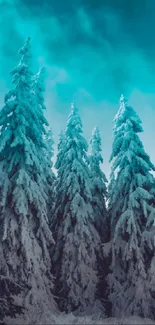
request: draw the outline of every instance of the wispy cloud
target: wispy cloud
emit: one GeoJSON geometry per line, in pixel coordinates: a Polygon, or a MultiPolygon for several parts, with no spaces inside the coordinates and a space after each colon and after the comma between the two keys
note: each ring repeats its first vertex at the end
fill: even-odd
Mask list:
{"type": "Polygon", "coordinates": [[[153,152],[153,121],[155,117],[155,111],[151,108],[155,106],[155,100],[153,96],[155,80],[155,66],[154,62],[155,48],[153,40],[155,23],[154,16],[155,3],[143,0],[139,1],[132,0],[128,1],[120,0],[118,4],[117,0],[90,0],[89,3],[83,0],[66,1],[62,2],[49,0],[45,1],[39,0],[0,0],[0,91],[0,104],[2,105],[5,92],[11,85],[11,79],[8,72],[19,62],[18,51],[27,36],[31,36],[34,60],[34,73],[38,70],[39,66],[45,65],[47,69],[46,95],[47,115],[57,140],[57,133],[64,127],[70,107],[70,101],[75,98],[80,109],[86,136],[88,140],[92,129],[96,124],[100,127],[102,136],[105,161],[105,170],[109,170],[108,161],[111,149],[112,135],[112,120],[119,104],[119,96],[123,91],[129,98],[130,102],[134,104],[144,123],[144,143],[149,152],[155,160],[153,152]]]}

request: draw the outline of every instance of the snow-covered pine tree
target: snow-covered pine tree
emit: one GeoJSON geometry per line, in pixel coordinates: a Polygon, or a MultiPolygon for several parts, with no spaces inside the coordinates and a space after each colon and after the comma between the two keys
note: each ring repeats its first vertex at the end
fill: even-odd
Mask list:
{"type": "Polygon", "coordinates": [[[148,219],[147,218],[146,228],[142,236],[142,246],[144,250],[145,254],[145,262],[147,277],[148,282],[147,287],[147,291],[149,292],[150,298],[148,306],[148,310],[147,313],[151,319],[155,320],[155,306],[154,302],[155,296],[155,239],[155,189],[155,178],[154,181],[154,185],[151,190],[150,193],[151,194],[153,199],[151,200],[152,206],[152,213],[150,213],[148,219]]]}
{"type": "Polygon", "coordinates": [[[17,67],[11,72],[13,85],[13,89],[6,94],[5,99],[5,104],[0,113],[0,125],[1,129],[0,138],[0,169],[7,174],[6,181],[0,184],[1,193],[0,194],[4,198],[0,202],[0,222],[3,227],[3,234],[0,244],[0,274],[4,274],[14,281],[18,283],[19,279],[28,287],[22,294],[22,304],[27,310],[26,315],[30,322],[37,321],[48,321],[52,312],[56,307],[51,291],[53,287],[53,278],[51,274],[51,263],[49,250],[53,242],[52,234],[48,226],[47,209],[47,198],[45,189],[47,185],[47,178],[45,173],[44,144],[43,138],[44,128],[40,120],[40,111],[36,108],[32,90],[32,78],[31,61],[32,57],[31,52],[30,38],[28,38],[25,44],[20,50],[21,59],[17,67]]]}
{"type": "Polygon", "coordinates": [[[101,163],[103,163],[103,158],[101,154],[102,151],[101,144],[102,146],[100,133],[98,127],[95,127],[92,133],[92,136],[90,140],[90,152],[89,161],[91,180],[92,202],[93,209],[94,213],[95,226],[97,230],[100,235],[102,243],[103,242],[105,242],[108,234],[107,215],[106,203],[107,195],[107,190],[106,185],[107,181],[106,177],[104,173],[101,169],[101,163]]]}
{"type": "MultiPolygon", "coordinates": [[[[93,129],[91,140],[90,138],[90,146],[89,165],[91,181],[92,205],[94,217],[94,225],[96,229],[100,236],[101,243],[103,244],[109,240],[109,220],[106,205],[107,194],[107,190],[106,186],[107,180],[105,175],[101,168],[101,164],[103,163],[102,150],[102,145],[100,133],[98,126],[93,129]]],[[[106,302],[107,294],[107,286],[106,279],[108,272],[108,266],[109,262],[108,258],[104,257],[103,258],[102,245],[100,245],[100,250],[96,251],[97,256],[97,260],[99,279],[100,279],[99,283],[98,290],[99,297],[103,298],[106,302]],[[102,269],[104,264],[104,270],[102,269]]]]}
{"type": "Polygon", "coordinates": [[[53,194],[54,200],[53,198],[54,204],[52,205],[51,212],[49,215],[49,216],[51,215],[50,219],[49,217],[51,229],[52,227],[53,229],[52,224],[55,222],[54,219],[56,217],[55,212],[55,203],[58,199],[57,194],[59,190],[59,182],[56,180],[60,178],[60,175],[63,170],[63,169],[60,168],[62,161],[63,163],[63,157],[64,159],[63,153],[65,142],[65,135],[62,129],[59,135],[58,145],[57,150],[57,154],[56,161],[54,166],[57,171],[57,177],[55,177],[55,179],[53,187],[53,194]]]}
{"type": "Polygon", "coordinates": [[[52,169],[53,165],[53,163],[52,159],[54,155],[54,151],[53,146],[54,145],[53,134],[50,126],[49,128],[46,128],[46,133],[44,138],[45,146],[45,157],[47,164],[46,169],[47,167],[46,175],[47,173],[48,194],[47,192],[48,197],[48,201],[47,203],[48,209],[49,223],[51,223],[51,215],[55,205],[55,184],[56,178],[55,174],[52,169]]]}
{"type": "Polygon", "coordinates": [[[58,174],[61,173],[61,169],[60,168],[62,162],[63,164],[63,158],[64,156],[63,151],[65,148],[65,133],[61,130],[60,134],[59,135],[58,150],[57,156],[56,160],[55,167],[57,170],[58,174]]]}
{"type": "Polygon", "coordinates": [[[151,202],[152,196],[150,192],[152,188],[154,180],[151,171],[155,169],[148,156],[145,152],[142,143],[137,134],[142,131],[141,121],[132,107],[128,105],[127,101],[121,95],[120,103],[120,107],[114,121],[114,135],[113,148],[111,158],[113,162],[112,173],[117,172],[113,194],[110,205],[110,215],[112,222],[112,258],[111,273],[109,277],[110,294],[109,298],[112,303],[112,315],[119,317],[123,315],[135,315],[147,317],[151,317],[152,298],[148,286],[148,280],[146,272],[145,257],[145,253],[142,244],[142,235],[145,229],[146,223],[149,217],[154,211],[151,202]]]}
{"type": "Polygon", "coordinates": [[[100,242],[99,235],[94,226],[93,213],[91,202],[92,198],[91,193],[90,175],[87,163],[87,151],[88,145],[82,134],[82,124],[78,110],[73,102],[71,108],[71,112],[69,116],[65,133],[60,139],[58,157],[56,164],[58,168],[58,174],[56,188],[57,197],[55,209],[55,216],[52,223],[53,231],[53,235],[56,243],[53,254],[53,260],[55,267],[56,284],[55,289],[56,296],[59,296],[59,303],[60,309],[68,312],[85,313],[91,312],[95,303],[97,286],[98,282],[96,256],[96,250],[100,242]]]}
{"type": "Polygon", "coordinates": [[[50,169],[52,166],[52,159],[54,154],[53,145],[54,144],[52,131],[44,115],[44,111],[46,110],[45,101],[44,103],[45,84],[45,75],[46,77],[45,67],[41,67],[43,68],[40,68],[38,73],[33,77],[33,92],[35,105],[38,110],[38,116],[42,127],[42,131],[44,135],[46,147],[46,152],[48,163],[49,161],[50,169]],[[46,130],[45,128],[46,125],[46,130]]]}
{"type": "Polygon", "coordinates": [[[47,201],[48,213],[48,217],[50,216],[51,212],[54,207],[54,186],[55,176],[52,170],[52,160],[54,153],[53,146],[54,142],[53,140],[52,131],[44,115],[44,110],[45,112],[46,108],[44,101],[45,85],[45,75],[46,77],[45,67],[42,67],[39,71],[33,78],[33,92],[32,90],[33,96],[34,104],[37,110],[40,124],[42,131],[45,149],[44,147],[44,159],[45,157],[44,167],[45,171],[44,172],[47,177],[46,185],[45,192],[46,190],[47,201]]]}
{"type": "Polygon", "coordinates": [[[115,174],[113,170],[112,170],[110,174],[108,188],[108,199],[107,204],[108,208],[108,212],[109,228],[109,234],[108,232],[109,239],[110,241],[111,236],[112,224],[110,219],[111,213],[111,207],[113,210],[113,200],[115,189],[115,174]]]}
{"type": "Polygon", "coordinates": [[[46,73],[45,71],[45,67],[41,67],[43,68],[40,68],[36,75],[33,76],[32,81],[32,92],[34,96],[33,100],[34,100],[36,104],[36,108],[38,109],[38,117],[42,126],[42,132],[45,133],[45,128],[43,127],[47,126],[48,127],[49,125],[43,113],[44,110],[46,110],[46,107],[44,102],[45,84],[45,77],[46,73]]]}
{"type": "Polygon", "coordinates": [[[38,117],[42,131],[43,136],[45,144],[45,157],[47,161],[45,167],[47,167],[49,174],[49,176],[51,176],[51,186],[53,182],[54,178],[55,180],[55,176],[53,173],[51,169],[53,165],[52,160],[54,153],[53,144],[54,146],[53,136],[51,128],[48,123],[44,115],[44,110],[46,110],[46,107],[44,102],[45,84],[45,69],[43,66],[39,71],[33,78],[33,92],[32,90],[33,95],[33,99],[38,112],[38,117]]]}

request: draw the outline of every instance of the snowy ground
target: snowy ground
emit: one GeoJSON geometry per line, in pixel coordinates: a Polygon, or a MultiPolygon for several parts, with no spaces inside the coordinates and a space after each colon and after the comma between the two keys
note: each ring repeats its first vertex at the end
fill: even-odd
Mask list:
{"type": "Polygon", "coordinates": [[[121,319],[111,318],[107,318],[102,320],[100,319],[95,319],[87,317],[76,317],[71,314],[67,315],[63,314],[63,315],[55,317],[51,314],[51,320],[45,323],[33,322],[30,323],[24,322],[20,319],[13,320],[6,320],[6,324],[13,325],[18,325],[22,323],[22,325],[35,325],[33,324],[40,325],[88,325],[155,325],[155,321],[153,321],[149,319],[145,319],[135,316],[129,317],[127,318],[125,317],[121,319]]]}

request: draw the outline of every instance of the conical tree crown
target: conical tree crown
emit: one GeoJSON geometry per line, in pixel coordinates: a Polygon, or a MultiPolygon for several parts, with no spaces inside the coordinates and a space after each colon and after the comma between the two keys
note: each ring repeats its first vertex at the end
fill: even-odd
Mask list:
{"type": "Polygon", "coordinates": [[[30,39],[28,39],[23,47],[19,52],[22,56],[19,64],[11,73],[14,86],[13,90],[8,93],[5,98],[5,104],[0,113],[0,124],[1,128],[0,143],[0,159],[5,161],[5,169],[7,172],[10,179],[12,179],[13,189],[9,188],[11,202],[17,213],[26,214],[28,213],[28,206],[30,202],[37,210],[39,204],[41,208],[40,214],[45,208],[46,195],[44,189],[45,177],[43,172],[44,168],[42,152],[44,147],[43,134],[43,128],[40,122],[40,115],[38,118],[38,113],[34,104],[32,89],[32,73],[30,64],[31,62],[31,54],[30,39]],[[43,189],[38,188],[42,184],[43,189]],[[26,191],[28,187],[30,191],[26,191]]]}
{"type": "Polygon", "coordinates": [[[102,152],[101,143],[101,138],[100,133],[98,127],[94,128],[90,142],[90,148],[89,165],[91,181],[92,199],[92,204],[94,212],[94,214],[95,224],[100,235],[102,241],[106,241],[107,231],[107,221],[108,223],[107,215],[106,204],[105,204],[107,196],[107,190],[106,186],[107,180],[105,175],[101,168],[101,163],[103,163],[103,158],[101,152],[102,152]]]}
{"type": "Polygon", "coordinates": [[[22,304],[32,312],[30,316],[30,324],[37,316],[38,310],[45,308],[44,311],[55,307],[54,299],[51,293],[53,278],[51,274],[51,264],[49,252],[49,248],[53,242],[52,234],[48,226],[47,205],[47,174],[46,161],[44,153],[45,146],[43,137],[44,131],[44,127],[41,120],[41,111],[37,107],[37,102],[34,98],[33,86],[34,86],[31,62],[31,52],[30,39],[28,38],[25,44],[19,52],[22,57],[17,67],[11,72],[13,85],[13,89],[6,95],[4,106],[0,112],[0,169],[3,175],[8,175],[0,179],[0,194],[2,198],[0,202],[1,206],[0,224],[3,229],[2,239],[0,247],[0,273],[5,274],[12,280],[24,282],[27,288],[22,292],[22,304]]]}
{"type": "Polygon", "coordinates": [[[100,133],[98,127],[94,128],[90,142],[91,151],[90,156],[90,167],[92,175],[92,176],[94,183],[96,179],[96,184],[93,184],[96,186],[96,190],[102,192],[103,195],[107,196],[107,192],[106,187],[107,180],[105,175],[101,168],[100,164],[103,163],[103,158],[101,153],[102,151],[102,146],[100,133]]]}
{"type": "Polygon", "coordinates": [[[65,135],[63,131],[61,131],[59,135],[58,149],[57,157],[56,160],[55,167],[58,171],[59,174],[60,172],[60,167],[63,162],[64,157],[63,155],[63,151],[65,147],[65,135]]]}
{"type": "Polygon", "coordinates": [[[76,107],[74,101],[71,106],[71,112],[69,116],[65,133],[66,138],[68,139],[67,144],[67,149],[71,149],[72,154],[74,148],[75,153],[73,154],[77,156],[72,156],[71,155],[70,160],[74,158],[78,159],[82,158],[82,162],[83,160],[87,161],[87,155],[86,153],[88,149],[88,145],[86,141],[83,136],[82,123],[77,107],[76,107]]]}
{"type": "Polygon", "coordinates": [[[149,156],[145,153],[143,145],[137,134],[142,131],[141,121],[132,107],[128,105],[127,101],[121,96],[119,111],[115,118],[113,149],[111,159],[113,163],[112,170],[112,174],[116,171],[116,178],[112,188],[110,203],[111,230],[112,250],[112,260],[111,273],[109,276],[109,283],[111,290],[110,298],[112,305],[114,315],[120,315],[124,314],[129,315],[133,314],[148,317],[148,311],[150,307],[151,296],[149,290],[147,290],[148,285],[147,280],[145,260],[146,256],[142,247],[142,238],[146,225],[147,221],[154,212],[151,204],[153,197],[151,193],[154,182],[153,176],[151,173],[155,168],[151,162],[149,156]],[[138,293],[141,286],[141,294],[138,293]]]}
{"type": "Polygon", "coordinates": [[[66,128],[65,135],[61,137],[59,144],[59,149],[57,162],[58,172],[58,176],[56,182],[56,195],[55,214],[52,225],[56,243],[53,254],[53,259],[55,266],[56,285],[55,288],[56,294],[60,296],[59,305],[62,310],[71,311],[86,312],[94,306],[96,295],[98,281],[97,272],[96,250],[100,241],[99,236],[93,224],[93,213],[91,205],[92,196],[91,195],[91,183],[88,165],[87,150],[88,146],[86,141],[83,136],[82,125],[78,110],[73,102],[71,106],[71,112],[68,119],[66,128]]]}
{"type": "MultiPolygon", "coordinates": [[[[116,217],[115,226],[119,217],[119,225],[121,221],[125,222],[126,218],[125,219],[126,212],[131,217],[130,209],[133,209],[138,211],[140,207],[143,211],[143,216],[147,216],[150,208],[148,207],[147,202],[152,198],[149,192],[152,186],[153,180],[153,176],[149,173],[155,168],[151,162],[149,156],[145,153],[143,145],[137,133],[142,132],[141,120],[139,118],[137,114],[131,106],[129,106],[123,96],[121,96],[120,104],[120,108],[115,118],[114,123],[114,137],[113,148],[111,158],[113,161],[112,172],[117,171],[117,176],[115,186],[117,189],[113,195],[112,200],[114,202],[113,206],[114,208],[112,218],[116,217]],[[121,219],[120,214],[125,213],[121,219]],[[145,199],[146,203],[144,204],[145,199]]],[[[140,223],[143,223],[142,219],[140,223]]]]}

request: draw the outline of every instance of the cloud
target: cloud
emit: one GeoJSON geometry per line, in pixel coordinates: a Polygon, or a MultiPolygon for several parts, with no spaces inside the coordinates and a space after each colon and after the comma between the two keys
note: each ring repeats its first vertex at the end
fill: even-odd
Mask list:
{"type": "Polygon", "coordinates": [[[8,73],[19,61],[18,50],[22,45],[27,36],[31,36],[34,61],[34,73],[38,70],[39,66],[45,65],[47,69],[46,98],[48,120],[52,126],[57,142],[57,135],[64,126],[70,109],[70,101],[75,98],[80,109],[80,113],[84,123],[84,128],[87,139],[91,136],[91,129],[98,123],[102,134],[106,171],[109,167],[108,162],[111,148],[112,136],[112,121],[119,104],[119,97],[122,92],[129,97],[143,120],[145,133],[144,140],[150,154],[153,126],[149,127],[150,115],[154,116],[155,97],[149,94],[154,92],[155,77],[155,68],[154,59],[155,55],[154,36],[155,22],[154,18],[155,2],[146,0],[137,1],[133,0],[128,1],[120,0],[91,0],[87,1],[81,0],[66,0],[61,2],[56,0],[0,0],[0,63],[0,86],[1,92],[0,103],[2,103],[4,94],[11,85],[11,79],[8,73]]]}
{"type": "Polygon", "coordinates": [[[121,0],[116,4],[116,0],[98,0],[86,2],[81,0],[76,0],[72,3],[67,0],[60,5],[58,1],[47,0],[45,3],[40,0],[13,0],[11,1],[3,1],[3,13],[1,17],[1,25],[4,29],[0,39],[1,50],[2,56],[8,60],[8,67],[12,66],[17,58],[17,48],[21,46],[22,41],[30,34],[33,40],[34,56],[38,62],[35,69],[44,62],[49,65],[65,71],[70,77],[62,88],[62,83],[58,82],[56,91],[62,99],[67,100],[66,92],[70,92],[72,98],[79,88],[83,88],[98,100],[106,99],[116,101],[121,92],[129,94],[132,88],[145,88],[145,83],[153,86],[154,80],[153,75],[154,63],[151,64],[147,59],[152,42],[148,38],[141,41],[142,30],[146,35],[146,26],[144,29],[144,16],[147,20],[147,31],[152,35],[152,20],[151,20],[153,5],[144,0],[140,2],[131,0],[129,3],[121,0]],[[142,45],[148,41],[147,47],[142,45]],[[6,22],[11,21],[9,25],[6,22]]]}

